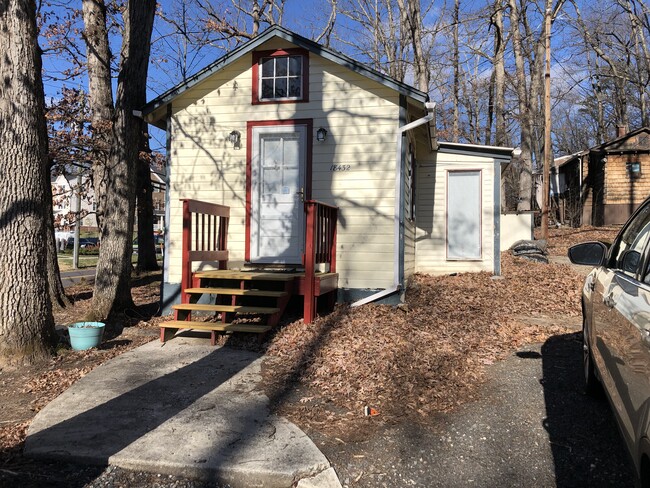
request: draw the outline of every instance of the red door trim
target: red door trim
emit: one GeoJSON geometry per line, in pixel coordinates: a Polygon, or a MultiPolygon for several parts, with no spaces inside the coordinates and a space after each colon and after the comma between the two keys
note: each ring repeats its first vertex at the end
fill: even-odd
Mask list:
{"type": "Polygon", "coordinates": [[[306,144],[305,179],[304,199],[309,200],[313,197],[311,196],[312,188],[312,152],[313,130],[313,119],[293,119],[289,120],[273,120],[247,121],[246,150],[246,199],[245,204],[246,208],[245,225],[245,258],[246,262],[250,262],[251,258],[251,227],[252,205],[252,132],[255,127],[274,126],[306,126],[307,139],[306,144]]]}

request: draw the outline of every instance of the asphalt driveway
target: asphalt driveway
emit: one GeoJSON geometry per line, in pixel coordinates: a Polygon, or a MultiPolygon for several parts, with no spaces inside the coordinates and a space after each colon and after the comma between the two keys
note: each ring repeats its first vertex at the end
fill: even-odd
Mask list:
{"type": "Polygon", "coordinates": [[[433,416],[427,428],[405,423],[381,427],[379,435],[358,437],[370,439],[353,442],[341,439],[334,441],[308,432],[335,467],[343,486],[370,488],[403,486],[434,487],[498,487],[523,486],[548,487],[633,487],[632,468],[606,401],[595,400],[582,394],[580,333],[553,336],[543,344],[521,349],[504,361],[496,363],[488,368],[488,378],[481,392],[481,399],[448,414],[433,416]]]}

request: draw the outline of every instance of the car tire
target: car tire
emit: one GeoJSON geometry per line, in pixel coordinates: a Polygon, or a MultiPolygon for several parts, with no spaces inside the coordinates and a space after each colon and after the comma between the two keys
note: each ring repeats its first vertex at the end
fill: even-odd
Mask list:
{"type": "Polygon", "coordinates": [[[602,386],[596,374],[591,347],[588,336],[588,329],[584,320],[583,322],[582,335],[583,361],[584,390],[587,395],[594,397],[602,397],[603,391],[602,386]]]}

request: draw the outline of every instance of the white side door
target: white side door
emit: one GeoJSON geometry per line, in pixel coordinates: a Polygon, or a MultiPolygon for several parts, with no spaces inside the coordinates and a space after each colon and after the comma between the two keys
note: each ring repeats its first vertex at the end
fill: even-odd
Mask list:
{"type": "Polygon", "coordinates": [[[461,170],[448,172],[447,193],[447,260],[479,260],[482,256],[481,227],[481,171],[470,171],[461,170]]]}
{"type": "Polygon", "coordinates": [[[252,133],[251,180],[251,261],[259,263],[301,264],[304,250],[304,216],[303,193],[305,185],[306,140],[306,126],[285,126],[264,126],[254,127],[252,133]]]}

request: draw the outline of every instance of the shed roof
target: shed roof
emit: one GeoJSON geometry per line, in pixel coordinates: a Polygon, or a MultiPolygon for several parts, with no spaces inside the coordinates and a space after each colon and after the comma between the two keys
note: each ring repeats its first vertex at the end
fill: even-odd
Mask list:
{"type": "Polygon", "coordinates": [[[590,151],[581,151],[568,155],[561,156],[554,159],[552,166],[556,168],[560,168],[564,166],[582,156],[588,153],[590,151]]]}
{"type": "MultiPolygon", "coordinates": [[[[173,87],[149,102],[143,107],[142,112],[145,116],[167,105],[180,95],[247,54],[253,51],[274,37],[280,38],[306,50],[347,68],[384,85],[418,102],[424,103],[429,100],[429,95],[409,85],[390,77],[343,54],[323,46],[311,40],[297,34],[281,26],[275,25],[266,30],[261,34],[224,55],[186,80],[173,87]]],[[[164,117],[156,117],[157,120],[164,117]]]]}
{"type": "Polygon", "coordinates": [[[619,145],[620,146],[627,140],[631,138],[635,137],[643,133],[650,133],[650,127],[641,127],[641,128],[628,132],[614,139],[605,142],[599,145],[593,147],[588,150],[594,152],[606,151],[612,149],[617,149],[619,145]],[[614,148],[612,146],[617,146],[614,148]]]}
{"type": "Polygon", "coordinates": [[[492,156],[499,156],[510,159],[515,148],[510,147],[494,146],[472,144],[456,143],[442,141],[438,141],[438,149],[444,151],[466,152],[484,154],[492,156]]]}

